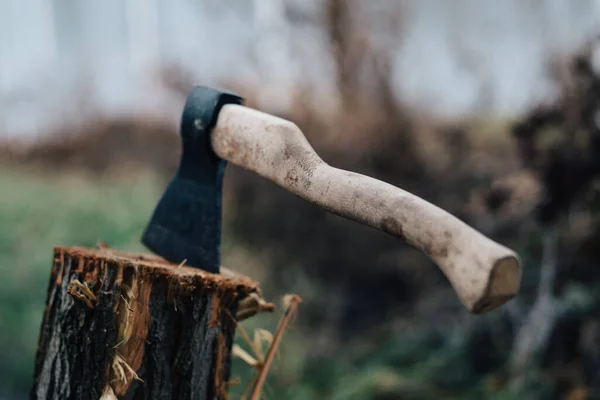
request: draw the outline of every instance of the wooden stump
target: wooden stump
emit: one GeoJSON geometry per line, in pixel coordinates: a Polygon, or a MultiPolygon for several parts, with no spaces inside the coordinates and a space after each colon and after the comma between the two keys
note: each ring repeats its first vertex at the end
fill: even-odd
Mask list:
{"type": "Polygon", "coordinates": [[[35,366],[35,374],[31,397],[41,399],[115,399],[227,399],[231,352],[238,302],[250,294],[259,292],[259,286],[249,279],[225,269],[219,276],[198,269],[175,265],[155,256],[119,253],[111,250],[57,247],[54,251],[54,258],[35,366]]]}

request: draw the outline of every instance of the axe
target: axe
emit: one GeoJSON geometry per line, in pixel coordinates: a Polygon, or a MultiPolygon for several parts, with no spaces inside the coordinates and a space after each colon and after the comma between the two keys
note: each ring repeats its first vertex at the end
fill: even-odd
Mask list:
{"type": "Polygon", "coordinates": [[[214,273],[220,273],[221,209],[222,181],[227,161],[252,171],[327,211],[382,231],[401,239],[426,255],[440,267],[466,309],[475,314],[488,312],[500,306],[515,296],[519,290],[522,271],[518,255],[506,247],[493,241],[444,210],[404,190],[370,177],[330,166],[319,157],[298,127],[292,122],[244,106],[242,98],[233,93],[205,87],[194,87],[187,98],[182,115],[180,128],[182,151],[179,168],[163,194],[142,237],[142,242],[149,250],[174,263],[182,263],[214,273]]]}

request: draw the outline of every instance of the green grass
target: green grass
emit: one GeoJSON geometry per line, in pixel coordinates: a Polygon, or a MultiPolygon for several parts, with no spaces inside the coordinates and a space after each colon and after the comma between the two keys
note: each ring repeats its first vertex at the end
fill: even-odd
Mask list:
{"type": "Polygon", "coordinates": [[[102,181],[81,175],[69,174],[65,176],[45,176],[19,171],[1,170],[0,175],[0,274],[0,355],[0,394],[24,396],[30,386],[33,373],[33,365],[51,265],[53,247],[57,245],[72,245],[93,246],[100,240],[105,241],[112,247],[135,251],[143,249],[138,239],[160,193],[160,184],[151,177],[126,178],[120,181],[102,181]]]}
{"type": "MultiPolygon", "coordinates": [[[[138,239],[165,185],[155,177],[140,175],[105,180],[74,173],[48,174],[4,169],[0,174],[0,327],[0,398],[20,399],[27,398],[33,375],[34,360],[52,261],[52,248],[58,245],[94,246],[100,240],[107,242],[110,247],[131,251],[145,251],[138,239]]],[[[485,381],[465,381],[465,376],[472,375],[461,362],[461,351],[465,351],[459,336],[450,331],[443,341],[430,340],[431,336],[418,332],[412,336],[398,337],[379,343],[370,343],[371,350],[366,355],[352,344],[342,345],[334,359],[310,359],[311,337],[292,326],[284,338],[279,355],[267,380],[266,396],[270,399],[311,400],[382,399],[398,398],[398,393],[403,393],[403,398],[420,399],[439,398],[444,399],[495,398],[485,390],[485,381]],[[441,377],[459,384],[459,389],[443,390],[433,385],[441,377]]],[[[255,317],[242,324],[250,336],[257,327],[274,332],[281,309],[276,315],[268,314],[255,317]]],[[[241,388],[256,372],[250,367],[235,359],[232,375],[241,379],[241,385],[232,388],[232,399],[238,399],[241,388]]],[[[297,292],[306,302],[318,294],[318,287],[299,276],[297,292]]],[[[224,252],[234,253],[236,245],[229,237],[224,237],[224,252]]],[[[503,395],[496,393],[498,399],[520,398],[519,395],[503,395]]],[[[236,341],[247,349],[238,334],[236,341]]],[[[303,318],[301,304],[298,319],[303,318]]]]}

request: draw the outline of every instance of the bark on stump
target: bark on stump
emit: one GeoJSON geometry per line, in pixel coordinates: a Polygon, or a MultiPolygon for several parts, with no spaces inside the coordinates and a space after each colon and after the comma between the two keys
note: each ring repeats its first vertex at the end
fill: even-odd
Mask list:
{"type": "Polygon", "coordinates": [[[57,247],[54,251],[54,258],[35,366],[35,374],[31,397],[39,399],[99,399],[103,396],[114,399],[227,399],[232,343],[235,332],[235,320],[238,302],[251,293],[259,292],[258,285],[249,279],[225,269],[219,276],[197,269],[171,264],[156,256],[121,253],[105,249],[89,249],[74,247],[57,247]]]}

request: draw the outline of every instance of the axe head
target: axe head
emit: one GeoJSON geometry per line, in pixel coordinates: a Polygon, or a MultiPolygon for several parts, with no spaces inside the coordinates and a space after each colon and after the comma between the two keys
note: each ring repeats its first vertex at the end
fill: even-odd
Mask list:
{"type": "Polygon", "coordinates": [[[156,207],[151,219],[142,236],[142,242],[148,249],[169,261],[203,269],[212,273],[220,273],[220,263],[222,182],[226,161],[218,157],[211,148],[210,133],[217,120],[221,107],[226,104],[242,104],[243,99],[235,94],[204,87],[194,87],[187,98],[182,116],[180,130],[182,145],[182,150],[179,168],[169,184],[156,207]]]}

